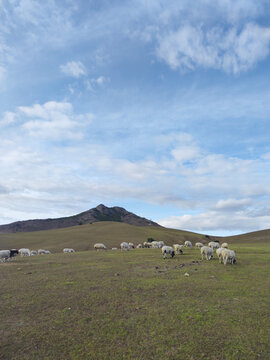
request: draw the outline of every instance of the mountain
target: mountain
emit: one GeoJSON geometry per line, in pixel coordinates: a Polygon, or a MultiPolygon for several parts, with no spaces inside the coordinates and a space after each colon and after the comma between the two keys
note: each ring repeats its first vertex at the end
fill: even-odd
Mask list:
{"type": "Polygon", "coordinates": [[[79,225],[90,224],[97,222],[104,221],[109,221],[120,222],[132,225],[139,226],[153,226],[160,227],[160,225],[152,221],[142,217],[140,217],[120,207],[107,207],[101,204],[96,207],[86,211],[73,216],[51,219],[37,219],[33,220],[19,221],[4,225],[0,225],[0,233],[7,233],[28,232],[44,230],[48,230],[57,229],[75,226],[79,225]]]}

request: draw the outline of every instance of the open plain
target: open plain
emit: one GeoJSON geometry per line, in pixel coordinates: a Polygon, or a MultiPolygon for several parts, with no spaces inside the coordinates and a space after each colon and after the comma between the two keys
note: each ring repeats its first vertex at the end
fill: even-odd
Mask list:
{"type": "Polygon", "coordinates": [[[237,257],[236,266],[219,264],[216,254],[211,261],[201,261],[199,249],[184,249],[184,254],[171,259],[163,260],[160,249],[135,249],[125,253],[119,250],[93,251],[93,244],[102,240],[108,247],[118,246],[123,239],[137,243],[146,240],[146,236],[151,236],[170,245],[175,242],[183,243],[188,237],[194,244],[205,236],[163,228],[155,229],[107,222],[58,230],[16,234],[1,235],[1,248],[12,247],[48,248],[54,254],[45,256],[18,257],[10,262],[0,264],[1,311],[0,332],[1,351],[0,358],[12,360],[67,359],[75,360],[80,359],[145,359],[149,360],[180,359],[270,359],[270,277],[270,243],[267,239],[268,232],[259,232],[239,237],[226,238],[237,257]],[[61,254],[61,248],[72,246],[78,252],[71,254],[61,254]]]}

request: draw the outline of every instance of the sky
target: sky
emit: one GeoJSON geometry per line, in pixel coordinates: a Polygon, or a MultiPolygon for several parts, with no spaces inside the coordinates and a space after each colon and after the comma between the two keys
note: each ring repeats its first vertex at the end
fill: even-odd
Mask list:
{"type": "Polygon", "coordinates": [[[69,216],[94,207],[101,203],[107,206],[119,206],[168,227],[215,235],[230,235],[270,228],[270,2],[266,0],[171,0],[75,0],[0,0],[0,224],[29,219],[69,216]]]}

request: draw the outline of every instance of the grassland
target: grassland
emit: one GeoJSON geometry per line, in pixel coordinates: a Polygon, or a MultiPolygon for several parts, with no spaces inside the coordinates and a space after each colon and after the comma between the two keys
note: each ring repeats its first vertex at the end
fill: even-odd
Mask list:
{"type": "MultiPolygon", "coordinates": [[[[199,249],[187,249],[182,256],[163,260],[159,249],[138,249],[123,253],[111,250],[103,252],[83,251],[72,254],[57,253],[52,255],[17,259],[9,263],[0,264],[1,311],[0,316],[0,340],[1,346],[0,359],[17,360],[89,360],[101,360],[141,359],[146,360],[197,359],[270,359],[270,276],[270,242],[262,240],[258,243],[241,241],[232,245],[237,254],[237,264],[233,266],[220,265],[217,259],[200,262],[199,249]]],[[[21,242],[33,248],[48,247],[50,241],[55,251],[67,245],[77,248],[74,244],[79,237],[71,237],[73,243],[66,243],[66,229],[59,231],[64,240],[47,237],[46,247],[36,233],[21,242]],[[39,246],[30,246],[35,238],[39,246]]],[[[124,234],[125,240],[134,241],[148,234],[160,240],[159,236],[173,237],[171,231],[160,234],[138,228],[138,234],[124,234]]],[[[81,250],[87,250],[91,243],[87,226],[79,231],[86,231],[85,239],[80,242],[81,250]]],[[[122,238],[115,239],[112,232],[107,236],[111,246],[118,245],[122,238]]],[[[97,227],[93,239],[100,241],[97,227]]],[[[18,246],[20,240],[15,237],[13,245],[18,246]]]]}
{"type": "Polygon", "coordinates": [[[95,243],[100,242],[104,243],[108,248],[119,247],[121,242],[125,241],[137,244],[147,240],[148,236],[158,240],[162,240],[169,244],[176,242],[183,242],[190,239],[193,242],[200,241],[207,242],[210,240],[203,235],[190,232],[159,227],[149,226],[135,226],[117,222],[96,222],[96,223],[59,229],[25,233],[4,234],[0,234],[0,249],[5,249],[26,247],[32,249],[45,248],[55,252],[61,252],[64,247],[71,247],[78,251],[92,250],[95,243]]]}

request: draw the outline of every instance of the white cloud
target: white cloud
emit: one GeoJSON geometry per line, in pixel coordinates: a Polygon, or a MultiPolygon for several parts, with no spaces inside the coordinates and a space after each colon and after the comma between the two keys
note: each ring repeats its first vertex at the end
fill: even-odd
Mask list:
{"type": "Polygon", "coordinates": [[[242,211],[236,212],[227,212],[206,211],[199,214],[191,215],[189,214],[181,216],[173,216],[169,218],[159,220],[158,222],[163,226],[173,228],[183,229],[196,232],[210,233],[217,232],[220,234],[239,234],[239,232],[246,232],[260,230],[269,228],[270,215],[268,209],[268,214],[264,215],[256,214],[259,216],[253,216],[247,212],[242,211]]]}
{"type": "Polygon", "coordinates": [[[246,198],[247,199],[232,199],[220,200],[216,203],[215,207],[217,210],[228,211],[232,211],[239,210],[245,208],[250,205],[251,205],[251,200],[246,198]]]}
{"type": "Polygon", "coordinates": [[[82,62],[78,61],[72,61],[60,66],[60,70],[66,75],[71,77],[78,78],[85,76],[87,76],[87,71],[85,67],[82,62]]]}
{"type": "Polygon", "coordinates": [[[110,82],[110,78],[104,77],[105,76],[100,76],[96,78],[88,79],[86,81],[86,86],[88,90],[93,91],[97,88],[95,87],[100,87],[104,85],[105,83],[109,83],[110,82]]]}
{"type": "Polygon", "coordinates": [[[31,136],[38,138],[59,140],[68,139],[78,140],[84,137],[83,129],[93,121],[94,115],[90,113],[75,115],[71,104],[67,102],[60,102],[50,101],[42,105],[40,104],[35,104],[32,106],[20,106],[15,113],[9,112],[5,112],[3,120],[3,124],[7,126],[16,121],[24,132],[31,136]]]}
{"type": "Polygon", "coordinates": [[[252,23],[247,23],[239,32],[236,27],[232,27],[226,30],[220,27],[214,27],[210,29],[206,29],[202,27],[187,25],[180,28],[176,31],[172,31],[165,35],[161,35],[159,39],[159,45],[157,49],[157,54],[159,58],[167,63],[172,69],[193,70],[198,67],[218,69],[230,73],[237,74],[250,69],[259,61],[264,59],[268,56],[270,48],[270,28],[265,28],[252,23]]]}
{"type": "Polygon", "coordinates": [[[15,122],[16,114],[12,112],[4,112],[2,119],[0,119],[0,127],[3,127],[8,126],[15,122]]]}

